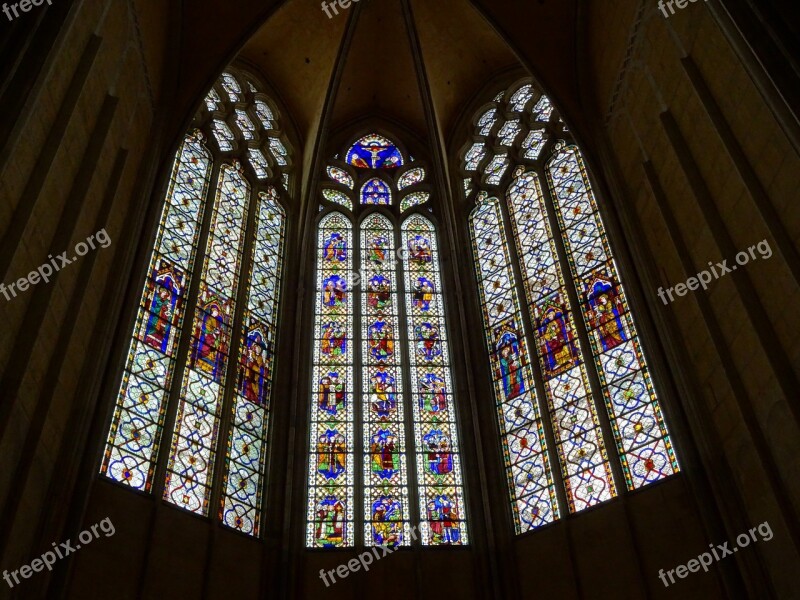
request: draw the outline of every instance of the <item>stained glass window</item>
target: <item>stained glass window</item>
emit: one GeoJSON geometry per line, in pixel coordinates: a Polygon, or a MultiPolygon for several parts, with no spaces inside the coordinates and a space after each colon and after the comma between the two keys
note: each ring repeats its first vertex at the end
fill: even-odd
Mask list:
{"type": "Polygon", "coordinates": [[[269,137],[269,147],[272,153],[275,160],[278,164],[282,166],[286,166],[287,164],[286,158],[288,154],[286,149],[282,142],[278,138],[274,137],[269,137]]]}
{"type": "Polygon", "coordinates": [[[425,203],[429,200],[430,196],[429,192],[413,192],[403,198],[400,204],[400,208],[401,212],[405,212],[412,207],[425,203]]]}
{"type": "Polygon", "coordinates": [[[418,168],[414,168],[401,175],[398,181],[397,187],[401,190],[421,182],[425,179],[425,170],[419,167],[418,168]]]}
{"type": "Polygon", "coordinates": [[[371,134],[360,139],[347,151],[346,158],[347,163],[359,168],[372,169],[386,169],[395,168],[403,165],[403,157],[396,145],[389,140],[376,134],[371,134]]]}
{"type": "Polygon", "coordinates": [[[258,118],[262,125],[266,129],[271,129],[273,126],[274,115],[268,105],[263,100],[257,99],[255,102],[255,111],[258,118]]]}
{"type": "Polygon", "coordinates": [[[333,180],[353,190],[354,185],[354,181],[352,177],[345,171],[337,167],[329,166],[327,169],[328,176],[333,180]]]}
{"type": "Polygon", "coordinates": [[[354,542],[353,517],[355,504],[354,441],[354,359],[353,300],[348,281],[353,265],[352,227],[343,214],[333,212],[322,218],[318,230],[318,253],[317,257],[315,338],[313,355],[310,440],[309,490],[307,510],[307,545],[311,547],[331,547],[352,546],[354,542]]]}
{"type": "Polygon", "coordinates": [[[487,135],[497,120],[497,113],[496,109],[489,109],[479,118],[478,125],[480,128],[481,135],[487,135]]]}
{"type": "MultiPolygon", "coordinates": [[[[222,104],[213,89],[208,95],[221,117],[209,121],[198,114],[194,123],[202,130],[187,136],[178,153],[159,226],[108,439],[101,472],[110,479],[145,492],[155,491],[171,504],[205,517],[215,513],[222,523],[250,535],[258,535],[264,487],[267,436],[282,263],[285,216],[278,190],[266,181],[280,182],[290,175],[280,166],[272,168],[260,148],[268,144],[265,130],[249,118],[254,106],[222,104]],[[168,414],[175,419],[168,450],[162,449],[163,425],[168,414]],[[229,123],[236,123],[245,139],[235,149],[229,123]],[[225,158],[206,148],[204,138],[215,137],[225,158]],[[255,177],[241,167],[246,161],[252,166],[255,177]]],[[[245,102],[241,74],[225,72],[215,84],[238,103],[245,102]]],[[[286,158],[289,152],[283,141],[275,137],[286,158]]]]}
{"type": "Polygon", "coordinates": [[[510,94],[494,96],[497,113],[524,112],[523,118],[507,122],[494,134],[478,125],[461,165],[466,196],[472,191],[470,173],[482,164],[477,205],[470,218],[477,277],[482,301],[490,364],[495,375],[495,396],[500,409],[500,427],[517,533],[525,532],[569,512],[577,512],[677,472],[679,468],[635,325],[579,150],[565,137],[563,122],[548,98],[526,83],[510,94]],[[486,148],[508,147],[485,163],[486,148]],[[563,488],[567,505],[559,507],[557,489],[563,488]],[[502,193],[494,198],[484,186],[499,186],[502,193]],[[556,447],[546,449],[545,434],[552,435],[556,447]],[[518,262],[521,281],[515,281],[513,262],[518,262]],[[518,150],[512,142],[524,135],[518,150]],[[612,431],[614,439],[606,439],[603,431],[612,431]],[[615,470],[625,481],[615,481],[615,470]]]}
{"type": "Polygon", "coordinates": [[[221,99],[219,95],[213,87],[211,89],[205,99],[206,106],[209,111],[214,111],[218,109],[221,99]]]}
{"type": "Polygon", "coordinates": [[[391,192],[387,183],[378,178],[372,178],[365,183],[361,191],[361,204],[370,205],[368,204],[385,205],[391,205],[391,192]]]}
{"type": "MultiPolygon", "coordinates": [[[[420,527],[422,545],[468,544],[462,468],[436,232],[432,222],[414,213],[399,227],[398,215],[430,200],[428,191],[407,191],[398,206],[392,203],[398,190],[419,184],[427,174],[423,166],[416,166],[395,179],[376,176],[391,152],[377,151],[371,167],[360,165],[353,182],[360,184],[357,203],[354,191],[322,187],[323,213],[318,225],[315,336],[312,360],[314,365],[308,481],[306,545],[310,547],[350,547],[354,544],[404,546],[412,544],[411,527],[420,527]],[[355,213],[352,220],[332,207],[330,201],[355,213]]],[[[370,146],[377,136],[367,136],[350,148],[370,146]]],[[[380,137],[381,147],[397,149],[397,144],[380,137]]],[[[330,166],[325,173],[338,181],[330,166]]]]}

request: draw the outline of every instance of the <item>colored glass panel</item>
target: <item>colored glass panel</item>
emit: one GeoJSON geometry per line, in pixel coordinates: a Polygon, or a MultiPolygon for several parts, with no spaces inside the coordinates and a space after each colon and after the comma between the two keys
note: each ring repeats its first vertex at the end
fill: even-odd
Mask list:
{"type": "Polygon", "coordinates": [[[337,190],[323,189],[322,192],[323,197],[328,201],[344,206],[349,210],[353,209],[352,202],[349,197],[345,194],[337,190]]]}
{"type": "Polygon", "coordinates": [[[164,499],[191,512],[206,515],[213,472],[219,422],[226,379],[233,318],[237,295],[245,226],[250,195],[249,186],[235,166],[223,164],[220,171],[216,197],[194,318],[192,337],[184,375],[178,414],[173,435],[164,491],[164,499]]]}
{"type": "Polygon", "coordinates": [[[100,471],[111,479],[139,490],[151,490],[154,465],[160,445],[164,417],[175,369],[177,342],[183,329],[186,294],[191,280],[192,270],[211,172],[211,157],[198,134],[186,137],[176,158],[140,303],[139,313],[132,337],[103,461],[100,471]]]}
{"type": "Polygon", "coordinates": [[[225,525],[254,536],[259,533],[261,499],[263,495],[268,424],[277,330],[277,314],[279,303],[285,224],[284,211],[278,203],[275,188],[269,188],[268,192],[261,192],[258,196],[256,210],[256,235],[252,250],[246,306],[243,317],[239,355],[236,393],[232,410],[232,424],[228,439],[224,482],[219,517],[225,525]]]}
{"type": "Polygon", "coordinates": [[[241,98],[242,90],[238,82],[234,76],[229,73],[223,73],[220,82],[222,86],[228,94],[231,102],[238,102],[241,98]]]}
{"type": "Polygon", "coordinates": [[[401,352],[393,228],[391,222],[381,214],[371,214],[361,225],[361,273],[367,275],[361,293],[362,387],[364,394],[362,401],[364,486],[364,545],[410,545],[410,512],[407,472],[407,449],[405,422],[405,396],[402,384],[403,357],[401,352]]]}
{"type": "Polygon", "coordinates": [[[424,169],[420,167],[409,170],[399,177],[397,186],[399,190],[401,190],[421,182],[425,179],[426,174],[424,169]]]}
{"type": "Polygon", "coordinates": [[[478,126],[480,129],[480,135],[488,135],[497,119],[497,110],[493,108],[486,111],[480,118],[478,122],[478,126]]]}
{"type": "Polygon", "coordinates": [[[236,109],[236,123],[246,140],[250,140],[254,139],[255,127],[252,121],[249,117],[246,112],[240,109],[236,109]]]}
{"type": "Polygon", "coordinates": [[[573,278],[578,289],[584,322],[588,331],[596,366],[601,382],[621,459],[628,489],[635,489],[663,478],[679,470],[678,464],[650,375],[624,291],[584,165],[578,148],[561,142],[547,165],[548,179],[553,196],[573,278]]]}
{"type": "Polygon", "coordinates": [[[523,172],[521,168],[506,193],[524,285],[534,329],[534,337],[555,437],[558,447],[570,511],[575,512],[612,498],[616,492],[599,424],[568,297],[538,178],[534,172],[523,172]]]}
{"type": "Polygon", "coordinates": [[[499,201],[482,193],[480,202],[471,215],[470,228],[487,342],[494,382],[494,391],[498,414],[499,425],[516,531],[522,533],[559,518],[559,509],[550,472],[550,462],[529,355],[529,346],[519,302],[499,201]]]}
{"type": "Polygon", "coordinates": [[[345,171],[337,167],[331,166],[327,166],[327,172],[328,176],[333,180],[353,190],[354,185],[354,181],[352,177],[345,171]]]}
{"type": "Polygon", "coordinates": [[[264,129],[273,129],[273,124],[274,116],[267,103],[262,100],[258,99],[255,102],[255,112],[258,119],[261,123],[264,129]]]}
{"type": "Polygon", "coordinates": [[[261,150],[249,148],[248,151],[249,161],[256,174],[259,179],[267,179],[269,176],[269,166],[266,158],[261,150]]]}
{"type": "Polygon", "coordinates": [[[229,151],[233,150],[234,135],[228,126],[223,120],[215,119],[212,123],[213,133],[221,151],[229,151]]]}
{"type": "Polygon", "coordinates": [[[429,192],[414,192],[404,197],[400,204],[401,212],[405,212],[414,206],[424,204],[429,200],[430,196],[429,192]]]}
{"type": "Polygon", "coordinates": [[[387,183],[378,178],[372,178],[365,183],[361,190],[361,205],[368,205],[372,204],[376,205],[390,205],[392,201],[390,189],[387,183]]]}
{"type": "Polygon", "coordinates": [[[355,500],[354,493],[354,414],[353,399],[354,357],[353,300],[347,279],[353,268],[352,226],[342,214],[334,212],[323,217],[318,226],[318,240],[315,331],[313,354],[311,410],[306,541],[307,547],[351,547],[354,542],[353,520],[355,500]]]}
{"type": "Polygon", "coordinates": [[[371,134],[361,138],[348,150],[345,162],[358,168],[371,169],[387,169],[401,167],[404,163],[402,154],[394,143],[383,137],[375,134],[371,134]]]}
{"type": "Polygon", "coordinates": [[[402,234],[405,251],[403,255],[406,312],[408,316],[407,337],[414,422],[421,536],[423,545],[457,545],[469,543],[464,498],[461,457],[450,362],[450,355],[442,291],[437,235],[432,223],[420,215],[412,215],[402,224],[402,234]]]}
{"type": "Polygon", "coordinates": [[[525,106],[533,96],[533,91],[532,86],[529,84],[523,86],[512,95],[509,101],[509,109],[513,111],[520,112],[524,110],[525,106]]]}
{"type": "Polygon", "coordinates": [[[514,141],[519,134],[522,128],[519,119],[516,119],[505,122],[498,133],[498,138],[501,144],[507,146],[512,146],[514,141]]]}

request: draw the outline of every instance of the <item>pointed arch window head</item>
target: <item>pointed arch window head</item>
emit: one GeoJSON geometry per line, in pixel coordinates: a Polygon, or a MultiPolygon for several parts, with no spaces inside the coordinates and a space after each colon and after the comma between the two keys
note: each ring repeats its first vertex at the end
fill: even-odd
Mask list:
{"type": "Polygon", "coordinates": [[[509,493],[517,533],[525,532],[569,513],[575,513],[678,472],[679,468],[645,355],[579,149],[565,137],[560,118],[548,98],[526,83],[504,101],[507,94],[494,97],[498,113],[525,112],[513,139],[525,135],[519,149],[509,142],[508,121],[495,135],[476,127],[462,163],[462,175],[470,175],[483,161],[486,147],[508,146],[506,154],[495,155],[474,177],[464,178],[466,196],[475,178],[478,183],[477,204],[469,219],[490,364],[494,373],[501,442],[510,484],[509,493]],[[485,186],[499,186],[498,196],[491,196],[485,186]],[[515,281],[513,262],[518,262],[521,281],[515,281]],[[559,488],[563,489],[566,503],[561,506],[559,488]],[[547,438],[552,437],[556,446],[548,447],[547,438]]]}
{"type": "Polygon", "coordinates": [[[372,178],[363,185],[361,192],[361,204],[366,205],[372,204],[377,205],[391,205],[392,201],[392,195],[388,184],[379,178],[372,178]]]}
{"type": "MultiPolygon", "coordinates": [[[[288,164],[271,166],[259,147],[266,144],[265,131],[246,116],[254,107],[244,103],[242,88],[248,80],[233,70],[222,75],[215,85],[236,96],[237,108],[222,102],[213,90],[208,96],[224,114],[210,122],[198,113],[195,122],[201,129],[187,135],[177,154],[156,237],[112,417],[101,473],[111,480],[145,492],[156,492],[168,503],[201,516],[216,516],[224,525],[254,536],[259,535],[264,488],[269,407],[276,344],[286,217],[282,204],[286,199],[276,186],[288,176],[288,164]],[[204,140],[214,136],[225,156],[210,150],[204,140]],[[245,138],[237,142],[227,123],[236,123],[245,138]],[[164,431],[164,422],[175,422],[172,431],[164,431]]],[[[280,142],[287,158],[290,149],[280,142]]]]}
{"type": "Polygon", "coordinates": [[[382,136],[375,134],[371,134],[361,138],[347,151],[346,162],[355,167],[365,169],[391,169],[403,166],[403,155],[394,143],[382,136]]]}

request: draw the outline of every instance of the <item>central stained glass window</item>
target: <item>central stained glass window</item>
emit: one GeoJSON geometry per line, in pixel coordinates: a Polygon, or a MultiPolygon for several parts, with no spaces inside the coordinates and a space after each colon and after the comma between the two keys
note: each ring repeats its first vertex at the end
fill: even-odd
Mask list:
{"type": "Polygon", "coordinates": [[[360,138],[345,152],[346,162],[332,160],[326,171],[330,179],[321,190],[321,211],[317,228],[316,295],[311,388],[307,520],[306,543],[308,547],[351,547],[355,545],[409,546],[417,536],[423,546],[468,544],[461,460],[436,226],[423,214],[430,196],[419,161],[406,168],[403,152],[389,139],[373,134],[360,138]],[[352,196],[360,189],[360,202],[352,196]]]}
{"type": "Polygon", "coordinates": [[[582,157],[548,98],[529,84],[517,84],[480,109],[474,117],[474,134],[463,148],[461,167],[465,195],[476,203],[469,222],[499,422],[516,532],[521,533],[557,520],[561,514],[577,512],[614,498],[622,490],[634,490],[668,477],[679,469],[641,342],[582,157]]]}

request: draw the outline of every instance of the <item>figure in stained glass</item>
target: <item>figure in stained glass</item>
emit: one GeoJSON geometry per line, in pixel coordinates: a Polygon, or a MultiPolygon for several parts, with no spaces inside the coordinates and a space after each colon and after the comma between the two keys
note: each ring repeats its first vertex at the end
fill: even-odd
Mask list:
{"type": "Polygon", "coordinates": [[[370,135],[362,138],[351,147],[346,156],[346,162],[358,168],[373,169],[388,169],[395,168],[403,164],[402,155],[396,146],[389,140],[380,136],[374,135],[370,135]]]}
{"type": "Polygon", "coordinates": [[[372,526],[373,540],[376,545],[380,545],[395,546],[399,544],[402,538],[402,508],[400,502],[390,495],[382,495],[372,503],[372,526]]]}
{"type": "Polygon", "coordinates": [[[375,310],[385,309],[391,302],[390,280],[382,274],[374,275],[369,281],[368,286],[368,293],[367,302],[370,307],[375,310]]]}
{"type": "Polygon", "coordinates": [[[391,431],[382,429],[372,436],[370,447],[371,463],[371,471],[381,479],[391,479],[400,467],[400,457],[398,453],[399,448],[396,447],[397,439],[396,435],[391,431]]]}
{"type": "Polygon", "coordinates": [[[386,260],[388,245],[388,241],[386,237],[377,235],[371,237],[369,244],[369,249],[368,256],[371,263],[381,264],[386,260]]]}
{"type": "Polygon", "coordinates": [[[316,517],[315,539],[318,544],[324,547],[332,547],[341,546],[344,538],[345,522],[345,507],[344,502],[334,495],[327,495],[317,504],[316,517]]]}
{"type": "Polygon", "coordinates": [[[269,378],[268,368],[265,359],[267,352],[263,334],[258,330],[253,330],[246,337],[246,350],[243,357],[241,379],[241,395],[251,402],[261,405],[265,402],[267,394],[267,382],[269,378]]]}
{"type": "Polygon", "coordinates": [[[344,407],[345,399],[344,384],[340,382],[338,371],[331,371],[319,380],[319,392],[318,403],[320,410],[332,415],[337,415],[340,410],[344,407]]]}
{"type": "Polygon", "coordinates": [[[421,410],[430,413],[436,413],[447,410],[446,388],[444,380],[434,373],[426,373],[421,379],[419,384],[420,390],[420,404],[421,410]]]}
{"type": "Polygon", "coordinates": [[[380,420],[385,420],[396,410],[397,402],[395,388],[395,379],[381,367],[371,376],[371,410],[377,415],[380,420]]]}
{"type": "Polygon", "coordinates": [[[346,335],[340,323],[332,321],[322,325],[320,350],[324,355],[332,357],[338,357],[346,354],[346,335]]]}
{"type": "Polygon", "coordinates": [[[373,178],[365,183],[361,192],[361,205],[391,205],[391,193],[387,184],[382,180],[378,178],[373,178]]]}
{"type": "Polygon", "coordinates": [[[432,262],[431,244],[429,239],[421,235],[415,235],[413,239],[409,240],[410,261],[421,264],[432,262]]]}
{"type": "Polygon", "coordinates": [[[497,371],[496,375],[501,382],[503,390],[507,400],[515,398],[522,394],[525,390],[525,384],[520,367],[520,354],[519,341],[516,333],[513,328],[513,323],[506,322],[495,330],[496,341],[495,346],[497,354],[497,371]]]}
{"type": "Polygon", "coordinates": [[[224,328],[225,323],[222,309],[218,301],[213,300],[203,306],[196,321],[191,366],[207,374],[215,381],[219,383],[222,376],[222,368],[227,352],[227,346],[224,328]]]}
{"type": "Polygon", "coordinates": [[[415,285],[413,297],[413,306],[422,311],[429,311],[435,288],[431,281],[425,277],[419,277],[415,285]]]}
{"type": "Polygon", "coordinates": [[[428,468],[431,473],[435,475],[444,475],[450,473],[453,469],[453,462],[452,451],[449,438],[440,430],[433,429],[422,438],[427,448],[427,454],[428,468]]]}
{"type": "Polygon", "coordinates": [[[318,437],[317,444],[317,451],[319,456],[318,471],[327,479],[335,479],[345,471],[346,467],[346,446],[344,436],[337,430],[328,429],[318,437]]]}
{"type": "Polygon", "coordinates": [[[603,352],[619,346],[628,339],[622,322],[622,301],[617,292],[616,286],[610,281],[596,276],[588,286],[587,300],[592,311],[591,316],[591,326],[597,329],[603,352]]]}
{"type": "Polygon", "coordinates": [[[369,340],[370,352],[374,360],[384,362],[394,355],[394,341],[392,335],[392,329],[391,324],[379,317],[369,328],[369,340]]]}
{"type": "Polygon", "coordinates": [[[545,369],[548,375],[555,375],[573,366],[576,362],[577,355],[571,335],[568,329],[567,320],[562,307],[555,302],[547,301],[541,317],[537,323],[537,328],[540,334],[541,353],[544,358],[545,369]]]}
{"type": "Polygon", "coordinates": [[[436,496],[427,503],[427,512],[434,544],[445,544],[458,543],[460,536],[457,511],[449,497],[441,494],[436,496]]]}
{"type": "Polygon", "coordinates": [[[323,260],[327,262],[344,262],[347,258],[347,243],[343,234],[339,232],[332,232],[324,244],[323,249],[323,260]]]}
{"type": "Polygon", "coordinates": [[[338,275],[331,275],[323,280],[323,288],[322,292],[323,298],[323,305],[330,307],[335,307],[345,305],[347,298],[346,292],[347,284],[344,278],[338,275]]]}
{"type": "Polygon", "coordinates": [[[424,322],[415,327],[416,343],[417,351],[425,361],[431,361],[442,353],[441,341],[439,338],[439,333],[438,328],[428,322],[424,322]]]}
{"type": "Polygon", "coordinates": [[[170,344],[170,337],[179,297],[183,291],[183,274],[165,261],[162,261],[162,266],[154,273],[154,277],[148,284],[149,312],[144,332],[144,342],[166,354],[170,344]]]}

